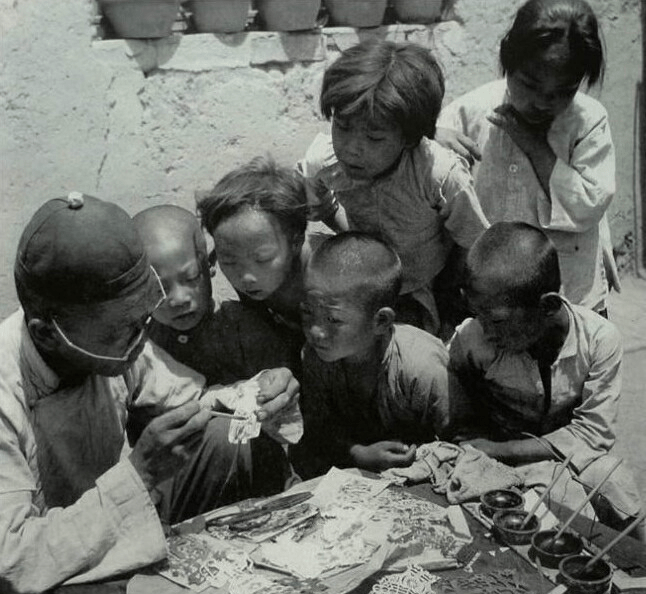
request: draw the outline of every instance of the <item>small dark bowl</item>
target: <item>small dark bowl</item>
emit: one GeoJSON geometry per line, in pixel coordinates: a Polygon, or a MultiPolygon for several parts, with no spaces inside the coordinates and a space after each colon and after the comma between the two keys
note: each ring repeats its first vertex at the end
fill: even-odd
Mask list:
{"type": "Polygon", "coordinates": [[[583,549],[583,543],[581,538],[576,534],[569,532],[565,532],[556,540],[552,540],[558,530],[539,531],[533,535],[531,540],[532,546],[532,551],[538,556],[545,567],[554,568],[558,568],[560,561],[566,557],[580,554],[583,549]]]}
{"type": "Polygon", "coordinates": [[[521,524],[528,517],[528,512],[521,510],[503,510],[495,513],[493,517],[494,532],[506,545],[525,545],[530,543],[533,535],[540,530],[540,524],[537,517],[534,514],[523,529],[520,529],[521,524]]]}
{"type": "Polygon", "coordinates": [[[567,587],[570,594],[606,594],[610,590],[613,572],[609,564],[602,560],[598,560],[587,572],[582,573],[585,565],[591,558],[584,555],[575,555],[564,558],[559,564],[559,573],[563,582],[567,587]]]}
{"type": "Polygon", "coordinates": [[[481,505],[480,509],[485,516],[492,518],[496,512],[505,510],[522,509],[524,505],[525,500],[522,494],[510,489],[498,489],[485,492],[480,498],[481,505]]]}

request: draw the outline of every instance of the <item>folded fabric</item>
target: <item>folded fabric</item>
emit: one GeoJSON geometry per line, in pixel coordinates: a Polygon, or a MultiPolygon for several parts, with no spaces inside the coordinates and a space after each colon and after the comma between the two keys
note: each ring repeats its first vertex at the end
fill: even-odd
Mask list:
{"type": "Polygon", "coordinates": [[[446,496],[449,503],[456,504],[478,497],[488,491],[496,489],[500,489],[523,486],[524,481],[520,474],[514,469],[488,456],[483,452],[469,445],[465,445],[463,453],[458,460],[452,473],[446,489],[446,496]]]}
{"type": "Polygon", "coordinates": [[[380,473],[382,477],[398,484],[422,482],[428,480],[433,487],[443,492],[458,458],[463,452],[461,447],[447,442],[437,441],[421,445],[417,448],[415,460],[411,466],[403,468],[390,468],[380,473]]]}
{"type": "Polygon", "coordinates": [[[415,460],[411,466],[404,468],[391,468],[380,473],[382,477],[399,484],[429,481],[435,492],[445,493],[449,503],[454,504],[473,499],[490,490],[523,485],[524,479],[516,470],[488,456],[483,452],[469,445],[462,446],[440,441],[418,446],[415,460]]]}

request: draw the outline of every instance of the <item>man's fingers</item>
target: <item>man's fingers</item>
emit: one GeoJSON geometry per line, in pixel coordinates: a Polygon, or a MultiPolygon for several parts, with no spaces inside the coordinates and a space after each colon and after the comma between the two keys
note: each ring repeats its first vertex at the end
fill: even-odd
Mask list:
{"type": "Polygon", "coordinates": [[[286,394],[289,396],[295,396],[300,391],[300,385],[288,368],[276,368],[275,369],[265,370],[257,377],[260,393],[257,399],[258,403],[261,404],[272,400],[280,395],[286,394]]]}
{"type": "Polygon", "coordinates": [[[506,121],[504,118],[495,116],[493,115],[487,115],[487,120],[491,123],[498,127],[504,128],[506,121]]]}
{"type": "Polygon", "coordinates": [[[468,153],[466,157],[469,161],[476,160],[480,161],[482,158],[482,154],[477,143],[467,136],[463,134],[460,138],[460,141],[465,148],[467,149],[468,153]]]}
{"type": "Polygon", "coordinates": [[[179,424],[174,417],[169,421],[164,418],[168,415],[171,415],[180,409],[175,409],[155,419],[163,422],[153,426],[153,422],[149,427],[156,432],[159,437],[161,442],[167,445],[176,444],[182,442],[192,435],[197,434],[201,435],[210,418],[210,411],[200,408],[198,404],[196,408],[191,407],[194,413],[187,417],[182,414],[183,423],[179,424]]]}
{"type": "Polygon", "coordinates": [[[259,421],[263,421],[279,412],[283,409],[293,404],[299,393],[293,394],[294,393],[283,392],[283,393],[264,403],[257,412],[256,415],[259,421]]]}
{"type": "Polygon", "coordinates": [[[151,422],[160,430],[166,430],[181,426],[183,425],[200,411],[200,405],[195,401],[191,401],[158,416],[151,422]]]}

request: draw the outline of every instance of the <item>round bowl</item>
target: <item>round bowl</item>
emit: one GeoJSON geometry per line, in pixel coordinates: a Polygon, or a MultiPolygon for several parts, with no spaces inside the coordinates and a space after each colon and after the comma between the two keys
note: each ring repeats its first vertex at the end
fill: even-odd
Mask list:
{"type": "Polygon", "coordinates": [[[530,543],[533,535],[539,531],[540,525],[537,517],[534,514],[523,529],[519,528],[528,515],[528,512],[521,510],[503,510],[495,513],[493,517],[493,526],[495,534],[507,545],[525,545],[530,543]]]}
{"type": "Polygon", "coordinates": [[[496,489],[484,493],[480,498],[481,505],[480,509],[485,516],[492,518],[495,513],[499,511],[518,509],[522,509],[525,501],[523,495],[511,489],[496,489]]]}
{"type": "Polygon", "coordinates": [[[583,549],[583,543],[581,538],[576,534],[569,532],[565,532],[556,540],[552,539],[557,534],[557,530],[538,531],[533,535],[531,540],[532,546],[532,551],[541,561],[543,566],[551,568],[558,568],[560,562],[566,557],[580,554],[583,549]]]}
{"type": "Polygon", "coordinates": [[[585,565],[591,558],[584,555],[575,555],[564,558],[559,564],[559,573],[561,578],[571,594],[606,594],[611,589],[612,573],[612,569],[608,563],[602,560],[598,560],[587,572],[583,573],[583,569],[585,565]]]}

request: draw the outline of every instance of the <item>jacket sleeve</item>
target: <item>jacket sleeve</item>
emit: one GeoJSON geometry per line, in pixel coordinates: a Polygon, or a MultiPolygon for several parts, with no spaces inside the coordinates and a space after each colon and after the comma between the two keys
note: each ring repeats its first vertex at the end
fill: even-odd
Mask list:
{"type": "Polygon", "coordinates": [[[570,232],[584,232],[599,224],[615,193],[615,154],[607,116],[604,112],[587,133],[575,143],[568,163],[558,157],[550,179],[551,204],[543,200],[539,206],[539,219],[542,225],[548,229],[570,232]]]}
{"type": "Polygon", "coordinates": [[[572,463],[580,471],[595,459],[608,452],[614,444],[619,400],[621,389],[621,368],[623,351],[618,331],[609,324],[605,324],[597,330],[591,341],[590,367],[581,391],[581,403],[574,409],[571,422],[552,432],[542,436],[564,455],[574,452],[572,463]]]}
{"type": "Polygon", "coordinates": [[[75,582],[95,581],[147,565],[164,557],[166,553],[165,537],[156,510],[138,474],[127,459],[120,462],[97,479],[95,487],[89,490],[74,504],[64,508],[43,509],[36,479],[32,474],[21,444],[20,416],[4,409],[0,414],[0,584],[2,591],[22,593],[43,592],[71,578],[75,582]]]}

